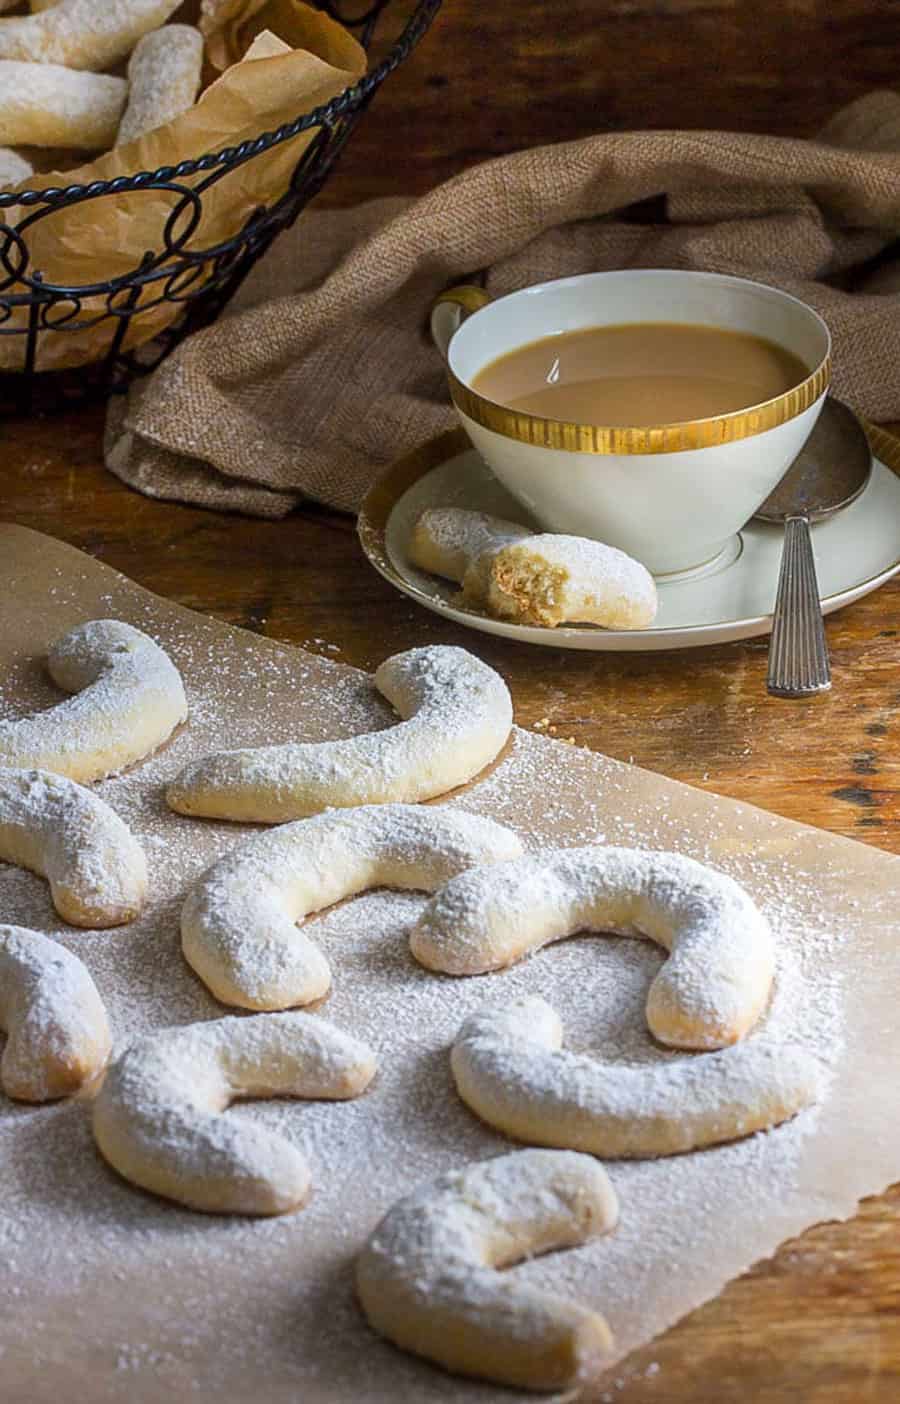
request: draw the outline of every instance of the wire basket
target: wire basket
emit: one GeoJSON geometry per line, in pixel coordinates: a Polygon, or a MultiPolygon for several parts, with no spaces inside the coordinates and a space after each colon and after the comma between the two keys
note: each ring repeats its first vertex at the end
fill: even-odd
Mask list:
{"type": "MultiPolygon", "coordinates": [[[[324,184],[355,125],[382,83],[407,57],[429,27],[443,0],[418,0],[385,57],[366,76],[325,105],[242,144],[167,167],[94,183],[0,194],[0,337],[6,337],[4,364],[15,368],[0,371],[0,415],[52,412],[124,391],[132,380],[153,370],[186,335],[214,320],[276,235],[291,225],[324,184]],[[42,219],[90,201],[145,190],[165,191],[173,200],[156,248],[147,250],[138,266],[105,282],[78,286],[53,281],[33,266],[28,233],[42,219]],[[190,247],[203,216],[203,194],[237,168],[305,132],[313,132],[301,154],[284,193],[270,205],[258,207],[232,237],[209,248],[190,247]],[[62,370],[37,370],[46,338],[61,337],[109,321],[109,346],[101,360],[62,370]],[[152,339],[127,350],[124,343],[142,339],[128,335],[131,324],[163,304],[175,304],[176,318],[152,339]],[[6,222],[6,211],[13,208],[16,222],[6,222]]],[[[349,16],[340,0],[318,0],[318,7],[353,31],[367,50],[383,37],[386,13],[405,9],[393,0],[375,0],[361,15],[349,16]]]]}

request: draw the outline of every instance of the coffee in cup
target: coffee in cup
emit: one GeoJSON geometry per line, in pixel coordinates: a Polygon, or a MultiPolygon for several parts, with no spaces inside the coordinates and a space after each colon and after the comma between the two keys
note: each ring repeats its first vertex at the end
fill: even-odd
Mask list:
{"type": "Polygon", "coordinates": [[[687,323],[639,322],[586,328],[541,338],[502,354],[479,371],[472,381],[472,389],[489,400],[535,416],[615,426],[669,424],[730,413],[772,400],[804,380],[810,369],[793,353],[762,335],[687,323]]]}

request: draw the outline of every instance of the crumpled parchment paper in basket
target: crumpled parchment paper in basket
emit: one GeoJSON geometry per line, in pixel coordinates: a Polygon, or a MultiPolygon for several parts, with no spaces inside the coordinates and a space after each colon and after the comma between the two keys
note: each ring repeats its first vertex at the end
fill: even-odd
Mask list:
{"type": "MultiPolygon", "coordinates": [[[[140,314],[130,317],[122,351],[150,341],[182,315],[184,303],[171,298],[198,292],[217,269],[209,260],[192,265],[184,256],[226,244],[261,206],[271,207],[285,193],[301,155],[317,135],[313,127],[222,174],[221,169],[172,180],[170,189],[151,188],[95,197],[57,211],[19,205],[0,212],[0,220],[17,230],[28,252],[26,278],[38,271],[46,283],[74,289],[72,301],[54,304],[44,330],[38,338],[37,370],[55,370],[99,361],[107,354],[117,330],[118,317],[109,314],[109,294],[94,291],[95,285],[121,278],[122,286],[111,298],[112,307],[130,305],[136,293],[131,278],[149,252],[154,256],[144,273],[157,269],[165,275],[147,279],[136,298],[140,314]]],[[[76,169],[30,176],[18,189],[82,185],[169,166],[238,145],[292,121],[326,103],[361,78],[366,69],[366,51],[343,26],[299,0],[227,0],[204,17],[208,64],[224,71],[205,90],[195,105],[175,120],[76,169]]],[[[22,370],[25,337],[9,334],[11,327],[27,327],[29,308],[17,305],[2,319],[3,297],[28,291],[11,273],[22,267],[22,246],[9,236],[0,246],[0,332],[0,369],[22,370]]]]}

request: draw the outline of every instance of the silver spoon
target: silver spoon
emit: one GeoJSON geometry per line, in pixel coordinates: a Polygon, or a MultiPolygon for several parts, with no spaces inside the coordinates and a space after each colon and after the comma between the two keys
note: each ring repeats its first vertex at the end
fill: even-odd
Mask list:
{"type": "Polygon", "coordinates": [[[831,688],[831,674],[809,525],[849,505],[864,489],[871,475],[872,457],[866,434],[853,412],[839,400],[828,398],[808,442],[771,495],[754,515],[761,520],[785,525],[785,538],[769,650],[767,688],[772,695],[792,698],[808,696],[831,688]]]}

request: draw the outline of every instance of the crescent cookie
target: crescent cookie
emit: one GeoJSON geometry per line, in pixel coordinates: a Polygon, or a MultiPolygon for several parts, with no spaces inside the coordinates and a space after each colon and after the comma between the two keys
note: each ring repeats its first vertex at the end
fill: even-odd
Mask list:
{"type": "Polygon", "coordinates": [[[203,41],[199,30],[188,24],[169,24],[146,35],[137,43],[128,65],[129,90],[127,107],[118,131],[116,145],[123,145],[173,120],[193,105],[200,85],[203,56],[203,41]]]}
{"type": "Polygon", "coordinates": [[[0,769],[0,860],[21,866],[47,879],[55,909],[66,922],[79,927],[102,928],[125,924],[136,917],[143,906],[147,885],[147,870],[143,850],[119,816],[95,794],[60,775],[40,770],[0,769]]]}
{"type": "Polygon", "coordinates": [[[334,903],[377,886],[430,892],[470,866],[513,858],[523,851],[517,835],[491,820],[459,810],[389,805],[335,811],[280,827],[254,837],[225,856],[204,873],[188,895],[181,917],[182,949],[187,961],[219,1001],[249,1009],[280,1009],[317,1000],[327,992],[331,978],[329,964],[317,946],[296,922],[334,903]]]}
{"type": "Polygon", "coordinates": [[[610,1352],[613,1338],[603,1317],[584,1304],[516,1281],[515,1274],[497,1270],[550,1250],[581,1245],[610,1231],[618,1220],[617,1198],[604,1170],[593,1158],[568,1152],[524,1150],[448,1173],[398,1202],[381,1221],[357,1261],[356,1289],[369,1325],[396,1345],[460,1374],[534,1390],[571,1389],[585,1382],[602,1367],[610,1352]]]}
{"type": "Polygon", "coordinates": [[[29,15],[4,19],[0,24],[0,58],[36,64],[55,64],[71,69],[89,69],[95,72],[111,67],[129,54],[142,35],[161,26],[178,7],[180,0],[117,0],[101,4],[96,0],[59,0],[56,4],[29,15]]]}
{"type": "Polygon", "coordinates": [[[9,1097],[32,1102],[41,1102],[69,1095],[98,1076],[110,1055],[110,1032],[105,1008],[91,977],[81,961],[56,942],[35,931],[11,925],[0,925],[0,1029],[8,1035],[0,1067],[0,1083],[9,1097]]]}
{"type": "Polygon", "coordinates": [[[11,148],[0,146],[0,190],[7,190],[24,180],[33,173],[33,166],[31,162],[17,151],[11,148]]]}
{"type": "Polygon", "coordinates": [[[658,609],[655,582],[644,566],[621,551],[597,541],[570,535],[534,532],[515,523],[482,513],[455,508],[427,509],[416,522],[407,552],[413,565],[461,583],[463,603],[518,624],[553,628],[565,623],[593,623],[611,629],[640,629],[651,625],[658,609]]]}
{"type": "Polygon", "coordinates": [[[476,609],[486,605],[490,582],[490,568],[495,555],[506,546],[534,536],[533,530],[515,522],[472,510],[448,507],[427,509],[416,519],[407,549],[411,563],[421,569],[461,584],[463,602],[476,609]]]}
{"type": "Polygon", "coordinates": [[[813,1057],[799,1045],[782,1050],[766,1043],[764,1035],[721,1051],[637,1067],[610,1065],[562,1049],[562,1025],[555,1011],[542,997],[523,997],[506,1008],[490,1008],[469,1017],[462,1025],[451,1052],[451,1068],[460,1097],[484,1122],[523,1142],[590,1152],[595,1155],[620,1158],[665,1156],[738,1139],[785,1121],[819,1099],[822,1072],[813,1057]]]}
{"type": "Polygon", "coordinates": [[[271,1216],[296,1210],[306,1201],[310,1186],[310,1170],[302,1153],[283,1136],[222,1114],[234,1099],[274,1096],[337,1100],[360,1096],[375,1074],[375,1059],[368,1047],[324,1020],[303,1013],[247,1018],[234,1017],[165,1030],[139,1038],[111,1065],[93,1108],[93,1133],[101,1154],[120,1175],[140,1187],[199,1211],[271,1216]]]}
{"type": "MultiPolygon", "coordinates": [[[[124,79],[110,75],[77,71],[59,64],[35,64],[0,56],[0,141],[4,146],[69,147],[87,151],[109,148],[114,142],[128,94],[128,84],[124,79]]],[[[0,20],[0,25],[13,24],[15,20],[0,20]]]]}
{"type": "Polygon", "coordinates": [[[168,788],[166,800],[173,809],[183,814],[256,822],[280,822],[302,818],[327,808],[396,802],[414,803],[439,796],[469,781],[495,759],[509,737],[512,725],[512,702],[501,676],[466,650],[448,646],[427,646],[390,657],[376,670],[374,685],[399,713],[401,722],[385,730],[335,741],[281,745],[217,753],[188,766],[168,788]]]}
{"type": "Polygon", "coordinates": [[[101,620],[77,626],[57,642],[48,654],[48,669],[55,684],[74,695],[46,711],[17,720],[0,721],[0,765],[44,768],[87,784],[135,764],[158,748],[187,716],[187,705],[180,675],[165,652],[143,632],[121,621],[101,620]]]}
{"type": "Polygon", "coordinates": [[[729,877],[680,854],[645,850],[594,846],[540,852],[491,869],[478,870],[456,877],[432,898],[410,936],[411,953],[427,968],[455,975],[471,975],[508,966],[551,942],[585,931],[649,937],[670,953],[651,986],[646,1007],[648,1027],[660,1041],[674,1047],[709,1050],[737,1042],[754,1026],[769,998],[775,967],[774,941],[768,924],[747,893],[729,877]]]}

